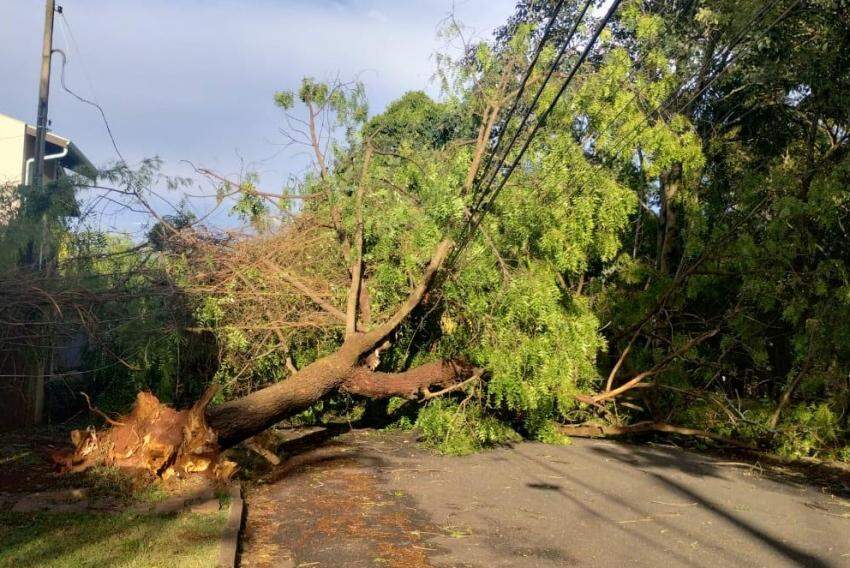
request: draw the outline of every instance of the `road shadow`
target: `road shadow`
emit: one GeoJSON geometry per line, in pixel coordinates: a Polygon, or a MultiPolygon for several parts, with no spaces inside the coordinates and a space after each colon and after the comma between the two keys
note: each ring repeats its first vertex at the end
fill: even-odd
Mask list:
{"type": "Polygon", "coordinates": [[[750,475],[785,485],[808,486],[843,497],[850,497],[850,469],[836,464],[784,460],[780,458],[744,450],[726,449],[704,454],[682,448],[650,447],[623,442],[606,441],[606,446],[595,446],[590,450],[603,457],[639,468],[667,469],[701,477],[728,479],[734,469],[747,470],[750,475]]]}
{"type": "MultiPolygon", "coordinates": [[[[714,517],[794,564],[816,568],[824,568],[835,565],[820,556],[807,552],[776,537],[713,501],[696,490],[664,474],[654,470],[669,471],[690,476],[697,479],[708,477],[726,480],[734,480],[712,458],[677,449],[651,448],[605,441],[605,445],[592,446],[587,449],[607,462],[611,460],[626,465],[649,475],[661,487],[709,513],[714,517]]],[[[653,513],[635,503],[600,487],[600,482],[590,482],[568,473],[561,468],[554,467],[542,460],[521,452],[516,452],[540,467],[555,473],[584,490],[598,495],[608,502],[633,510],[641,516],[652,519],[653,513]]],[[[526,483],[528,488],[560,494],[586,510],[586,506],[559,485],[542,482],[526,483]]],[[[665,531],[677,532],[687,536],[687,528],[653,518],[653,521],[663,526],[665,531]]],[[[623,527],[611,517],[592,511],[593,515],[621,531],[623,527]]],[[[738,552],[708,543],[717,553],[728,557],[738,552]]],[[[630,536],[639,538],[649,545],[649,540],[633,531],[629,531],[630,536]]],[[[735,558],[735,562],[741,562],[742,558],[735,558]]]]}
{"type": "Polygon", "coordinates": [[[723,478],[725,475],[712,459],[685,450],[670,448],[649,447],[609,441],[607,446],[593,446],[591,451],[605,458],[612,459],[630,466],[640,468],[649,467],[663,469],[671,469],[686,474],[698,477],[704,477],[723,478]]]}
{"type": "Polygon", "coordinates": [[[717,505],[697,492],[676,481],[659,474],[651,473],[654,478],[680,495],[697,503],[717,517],[741,531],[753,537],[774,551],[795,564],[812,568],[828,568],[834,565],[815,555],[805,552],[778,539],[742,519],[725,508],[717,505]]]}
{"type": "MultiPolygon", "coordinates": [[[[569,502],[583,513],[599,521],[621,535],[633,539],[640,545],[655,550],[665,550],[666,556],[682,565],[692,566],[697,565],[691,558],[669,548],[664,537],[642,534],[629,529],[627,525],[610,514],[611,505],[630,512],[640,518],[649,518],[653,513],[620,495],[600,489],[596,482],[589,482],[567,472],[562,467],[555,467],[543,460],[515,448],[514,453],[529,462],[563,479],[572,486],[580,488],[585,495],[590,494],[600,498],[604,504],[591,506],[573,493],[580,493],[566,490],[563,485],[540,481],[530,482],[525,485],[530,489],[555,494],[569,502]]],[[[712,549],[716,555],[719,565],[741,565],[743,559],[713,543],[706,543],[707,547],[712,549]],[[718,559],[725,557],[722,562],[718,559]]],[[[657,519],[656,523],[663,532],[657,533],[683,533],[684,529],[662,519],[657,519]]],[[[528,476],[533,476],[529,469],[528,476]]]]}

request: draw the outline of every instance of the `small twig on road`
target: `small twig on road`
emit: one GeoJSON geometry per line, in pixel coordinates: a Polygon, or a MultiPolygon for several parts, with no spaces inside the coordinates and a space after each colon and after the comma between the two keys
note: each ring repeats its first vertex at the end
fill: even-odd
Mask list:
{"type": "Polygon", "coordinates": [[[666,506],[685,507],[695,506],[699,504],[695,502],[683,503],[670,503],[659,501],[649,501],[652,503],[666,506]]]}

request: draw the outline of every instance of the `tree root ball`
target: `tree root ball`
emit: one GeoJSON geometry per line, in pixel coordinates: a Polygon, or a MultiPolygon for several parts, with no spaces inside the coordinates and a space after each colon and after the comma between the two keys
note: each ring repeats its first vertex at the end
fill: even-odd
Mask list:
{"type": "Polygon", "coordinates": [[[212,387],[188,410],[176,410],[164,404],[148,391],[139,393],[131,413],[119,420],[111,420],[111,427],[101,430],[89,429],[71,431],[71,438],[74,448],[71,452],[56,452],[53,457],[59,472],[79,472],[97,465],[112,466],[127,470],[146,471],[160,478],[181,477],[191,474],[200,474],[219,480],[228,480],[236,470],[236,464],[223,458],[215,431],[207,424],[204,412],[216,390],[212,387]]]}

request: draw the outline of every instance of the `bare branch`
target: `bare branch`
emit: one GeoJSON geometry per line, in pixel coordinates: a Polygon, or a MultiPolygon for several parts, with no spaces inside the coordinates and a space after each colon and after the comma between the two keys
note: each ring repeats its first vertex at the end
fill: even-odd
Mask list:
{"type": "Polygon", "coordinates": [[[350,270],[351,280],[347,301],[346,322],[346,336],[351,336],[357,331],[358,311],[358,303],[362,283],[363,265],[364,226],[363,217],[363,200],[368,170],[371,161],[372,153],[372,146],[367,144],[361,174],[355,198],[355,209],[356,221],[354,250],[355,258],[350,270]]]}
{"type": "Polygon", "coordinates": [[[346,321],[346,315],[340,310],[328,302],[319,294],[307,286],[296,277],[288,273],[268,259],[264,259],[262,262],[282,279],[301,292],[316,304],[330,314],[344,322],[346,321]]]}

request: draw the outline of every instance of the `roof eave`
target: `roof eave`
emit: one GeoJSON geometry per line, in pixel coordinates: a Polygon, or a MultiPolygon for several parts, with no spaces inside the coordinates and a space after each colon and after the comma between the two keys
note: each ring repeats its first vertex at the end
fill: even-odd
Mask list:
{"type": "Polygon", "coordinates": [[[93,181],[95,181],[97,174],[97,169],[79,149],[74,143],[69,141],[68,146],[68,154],[76,163],[71,169],[79,174],[89,178],[93,181]]]}
{"type": "MultiPolygon", "coordinates": [[[[71,140],[51,132],[47,132],[45,138],[47,142],[68,150],[68,155],[60,161],[63,166],[95,182],[97,170],[94,166],[82,152],[71,140]],[[70,165],[65,165],[63,164],[70,163],[70,165]]],[[[36,127],[26,123],[26,133],[35,137],[37,131],[36,127]]]]}

